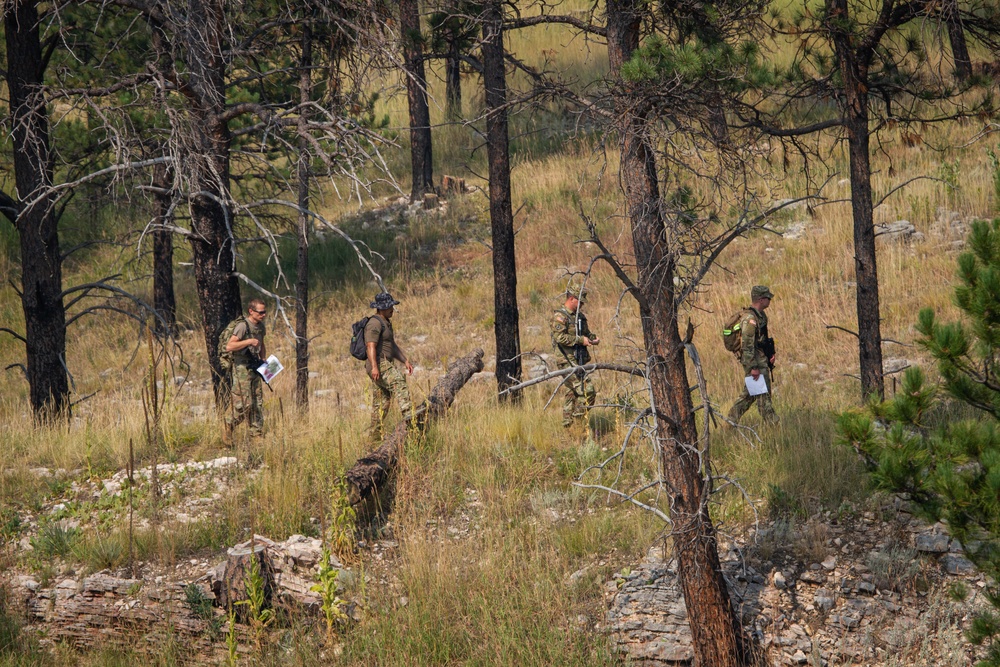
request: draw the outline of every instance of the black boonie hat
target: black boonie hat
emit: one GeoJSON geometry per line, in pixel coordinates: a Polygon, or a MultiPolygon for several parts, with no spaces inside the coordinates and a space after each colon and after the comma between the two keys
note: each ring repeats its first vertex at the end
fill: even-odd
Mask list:
{"type": "Polygon", "coordinates": [[[386,310],[400,303],[400,302],[394,299],[390,293],[386,292],[378,293],[374,298],[374,300],[370,305],[370,307],[380,310],[386,310]]]}

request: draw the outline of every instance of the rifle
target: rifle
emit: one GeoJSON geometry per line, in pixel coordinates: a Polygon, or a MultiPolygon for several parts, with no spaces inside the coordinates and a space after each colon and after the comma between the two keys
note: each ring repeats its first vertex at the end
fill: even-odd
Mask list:
{"type": "MultiPolygon", "coordinates": [[[[581,344],[574,345],[574,359],[579,367],[587,363],[588,359],[587,358],[588,354],[585,346],[581,344]]],[[[581,337],[582,333],[581,319],[578,313],[575,321],[576,333],[577,337],[581,337]]],[[[577,373],[582,379],[582,371],[578,371],[577,373]]]]}
{"type": "Polygon", "coordinates": [[[774,338],[767,336],[762,338],[761,339],[758,347],[766,355],[769,370],[773,370],[774,366],[771,360],[775,355],[776,350],[774,338]]]}

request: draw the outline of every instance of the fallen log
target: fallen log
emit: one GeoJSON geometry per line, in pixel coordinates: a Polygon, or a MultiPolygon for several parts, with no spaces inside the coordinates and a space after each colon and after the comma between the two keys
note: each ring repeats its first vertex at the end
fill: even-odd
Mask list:
{"type": "Polygon", "coordinates": [[[424,403],[415,412],[413,423],[401,421],[383,441],[379,447],[366,456],[359,459],[345,474],[349,492],[349,499],[360,521],[365,521],[384,513],[391,503],[396,468],[399,454],[411,428],[421,429],[431,420],[444,414],[453,402],[457,393],[470,379],[473,375],[483,369],[483,349],[476,349],[471,353],[455,361],[449,365],[445,376],[441,378],[424,403]]]}

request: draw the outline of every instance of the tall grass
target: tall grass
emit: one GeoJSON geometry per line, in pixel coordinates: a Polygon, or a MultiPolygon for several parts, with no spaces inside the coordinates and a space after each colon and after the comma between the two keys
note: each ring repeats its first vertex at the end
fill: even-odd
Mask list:
{"type": "MultiPolygon", "coordinates": [[[[364,598],[365,618],[344,639],[340,659],[324,652],[324,661],[345,664],[615,664],[605,637],[592,631],[602,614],[601,585],[617,567],[636,562],[665,528],[642,510],[571,485],[584,469],[617,450],[627,426],[610,407],[595,411],[603,432],[588,442],[571,439],[559,428],[561,396],[548,403],[555,386],[531,388],[518,408],[497,405],[494,381],[477,379],[464,388],[449,415],[405,450],[396,507],[380,537],[397,542],[386,563],[365,562],[370,581],[353,592],[364,598]]],[[[855,317],[852,237],[843,148],[822,142],[834,177],[824,194],[831,203],[791,211],[772,222],[777,231],[802,221],[808,231],[797,241],[763,230],[733,244],[688,307],[713,403],[723,413],[738,394],[741,371],[721,343],[721,323],[748,300],[751,284],[769,284],[776,295],[768,315],[779,346],[774,400],[783,424],[762,429],[753,410],[744,421],[758,432],[713,431],[714,469],[737,483],[720,493],[714,515],[730,529],[754,518],[748,500],[762,513],[811,513],[866,496],[865,476],[852,453],[835,445],[833,416],[858,400],[856,341],[836,326],[852,330],[855,317]]],[[[234,454],[241,461],[208,519],[185,524],[170,520],[135,531],[135,557],[167,566],[195,555],[208,558],[257,531],[279,540],[293,533],[320,534],[334,479],[366,451],[367,377],[347,352],[349,324],[366,312],[375,287],[342,240],[316,237],[310,251],[315,300],[310,317],[312,391],[309,413],[293,408],[293,339],[277,318],[269,323],[268,348],[289,366],[265,396],[268,433],[262,441],[242,441],[230,452],[220,442],[189,268],[178,267],[181,351],[163,382],[167,396],[163,424],[167,462],[234,454]]],[[[126,468],[131,440],[139,468],[148,464],[140,390],[145,369],[134,353],[142,339],[134,322],[113,316],[83,320],[71,328],[67,362],[80,403],[69,423],[37,428],[30,423],[26,384],[15,369],[7,371],[0,394],[0,510],[43,519],[57,501],[76,503],[84,522],[74,543],[37,554],[18,566],[49,571],[59,564],[92,569],[120,566],[126,526],[121,513],[98,526],[85,517],[94,502],[71,488],[126,468]],[[30,471],[37,466],[66,471],[50,477],[30,471]]],[[[426,395],[449,361],[477,346],[486,349],[487,371],[493,368],[492,274],[486,197],[476,191],[452,201],[446,215],[406,219],[395,212],[375,214],[329,196],[322,211],[382,255],[374,264],[401,303],[394,321],[398,339],[418,368],[409,383],[417,400],[426,395]]],[[[576,137],[558,108],[515,116],[513,177],[522,351],[549,354],[548,320],[570,273],[586,269],[596,249],[587,243],[580,207],[595,219],[605,241],[629,266],[632,248],[614,181],[618,155],[585,133],[576,137]]],[[[936,174],[948,162],[957,190],[929,180],[916,181],[875,211],[878,222],[908,218],[927,239],[915,245],[879,244],[882,316],[886,355],[923,362],[912,342],[916,312],[926,304],[954,317],[950,298],[955,250],[931,233],[939,205],[982,217],[994,210],[991,172],[980,145],[935,151],[928,145],[965,146],[973,127],[929,127],[920,146],[888,141],[874,158],[874,188],[882,193],[913,176],[936,174]]],[[[598,263],[590,280],[589,322],[605,341],[596,352],[600,361],[644,360],[637,311],[608,267],[598,263]]],[[[512,34],[510,46],[539,62],[548,57],[586,83],[607,67],[600,46],[569,41],[569,31],[555,27],[512,34]]],[[[435,126],[435,169],[484,187],[481,139],[469,125],[435,126]]],[[[0,665],[118,665],[135,659],[128,653],[40,654],[25,649],[18,655],[0,653],[0,665]]],[[[12,237],[0,225],[0,323],[18,330],[23,324],[17,295],[6,284],[18,271],[12,237]]],[[[68,283],[95,276],[119,261],[114,251],[98,248],[66,266],[68,283]]],[[[656,455],[642,446],[630,452],[619,483],[624,486],[656,476],[656,455]]],[[[765,184],[776,198],[804,195],[805,181],[794,165],[765,184]]],[[[600,402],[642,386],[610,374],[598,374],[600,402]]],[[[247,272],[266,285],[277,275],[261,253],[250,252],[247,272]]],[[[442,123],[443,89],[435,64],[431,69],[432,120],[442,123]]],[[[8,336],[0,335],[0,367],[22,361],[23,352],[8,336]]],[[[317,664],[319,655],[304,638],[288,659],[294,664],[317,664]]],[[[388,158],[396,174],[408,173],[405,133],[388,158]]],[[[398,131],[404,125],[405,101],[400,95],[383,102],[398,131]]],[[[483,105],[472,76],[466,80],[466,113],[483,105]]],[[[30,531],[29,523],[10,522],[2,535],[14,543],[30,531]]],[[[587,482],[609,482],[610,476],[588,473],[587,482]]],[[[291,241],[281,240],[282,253],[291,256],[291,241]]]]}

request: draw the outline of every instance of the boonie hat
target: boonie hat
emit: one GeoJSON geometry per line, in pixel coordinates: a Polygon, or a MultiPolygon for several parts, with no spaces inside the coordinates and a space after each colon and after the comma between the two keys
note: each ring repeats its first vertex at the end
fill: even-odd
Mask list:
{"type": "Polygon", "coordinates": [[[773,298],[773,295],[768,286],[758,285],[751,288],[751,299],[756,300],[760,298],[773,298]]]}
{"type": "Polygon", "coordinates": [[[386,292],[378,293],[374,298],[374,300],[370,305],[370,307],[380,310],[386,310],[400,303],[399,301],[394,299],[390,293],[386,292]]]}
{"type": "Polygon", "coordinates": [[[580,301],[584,301],[587,297],[589,293],[589,290],[585,288],[580,289],[572,286],[566,289],[565,294],[568,297],[575,297],[580,301]]]}

